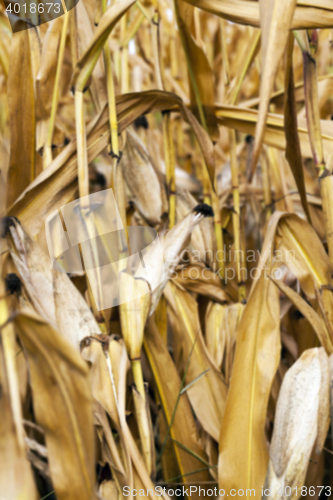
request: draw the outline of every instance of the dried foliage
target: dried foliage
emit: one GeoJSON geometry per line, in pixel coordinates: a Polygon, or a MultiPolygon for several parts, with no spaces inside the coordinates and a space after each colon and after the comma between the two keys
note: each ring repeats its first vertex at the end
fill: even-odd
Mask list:
{"type": "MultiPolygon", "coordinates": [[[[193,497],[223,496],[265,498],[328,498],[333,485],[330,417],[333,413],[333,10],[332,0],[80,0],[76,7],[50,22],[12,34],[4,4],[0,8],[0,209],[1,216],[0,343],[0,497],[9,500],[57,499],[61,500],[132,499],[134,490],[144,490],[144,496],[168,498],[168,492],[154,487],[190,488],[193,497]],[[86,237],[86,249],[95,266],[70,269],[60,260],[52,262],[45,223],[62,207],[76,200],[86,237]],[[92,195],[112,189],[117,204],[120,242],[117,249],[99,229],[112,214],[90,201],[92,195]],[[143,278],[140,266],[131,274],[124,258],[136,254],[138,235],[154,228],[158,243],[143,250],[148,267],[143,278]],[[115,278],[118,303],[112,301],[99,269],[111,261],[110,279],[115,278]],[[105,297],[114,307],[102,307],[105,297]],[[95,230],[102,236],[98,248],[95,230]]],[[[78,245],[77,258],[83,262],[84,248],[78,245]]]]}

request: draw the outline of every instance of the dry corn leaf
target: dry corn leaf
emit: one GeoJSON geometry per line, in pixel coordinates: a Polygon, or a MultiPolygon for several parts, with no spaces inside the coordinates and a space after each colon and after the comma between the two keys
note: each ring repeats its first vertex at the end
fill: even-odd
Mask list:
{"type": "Polygon", "coordinates": [[[287,287],[284,283],[271,277],[272,280],[277,286],[293,303],[297,308],[307,319],[317,334],[321,344],[325,349],[329,356],[333,351],[333,345],[328,332],[324,321],[315,311],[310,305],[295,292],[291,288],[287,287]]]}
{"type": "Polygon", "coordinates": [[[177,349],[182,352],[185,366],[192,350],[191,356],[185,380],[187,386],[196,380],[195,384],[187,390],[190,401],[199,420],[205,430],[218,442],[222,418],[225,407],[227,395],[227,387],[222,376],[209,353],[203,339],[201,331],[196,302],[188,292],[184,292],[171,283],[165,291],[165,295],[168,302],[172,307],[169,311],[173,329],[176,334],[177,349]],[[198,379],[206,371],[205,375],[198,379]]]}
{"type": "Polygon", "coordinates": [[[279,64],[287,44],[289,32],[291,25],[296,4],[296,0],[259,0],[262,49],[262,68],[260,92],[260,99],[254,144],[250,169],[250,180],[251,180],[258,162],[260,153],[262,146],[265,127],[268,112],[268,108],[279,64]]]}
{"type": "Polygon", "coordinates": [[[93,404],[94,423],[101,444],[102,460],[108,463],[112,472],[114,478],[119,492],[121,494],[123,489],[127,484],[127,482],[131,482],[128,478],[131,474],[126,475],[125,470],[122,464],[117,447],[117,443],[110,427],[106,412],[95,400],[93,404]]]}
{"type": "Polygon", "coordinates": [[[180,471],[183,476],[182,480],[185,484],[189,484],[194,481],[205,481],[209,479],[209,475],[208,470],[202,471],[206,457],[198,441],[198,435],[192,411],[186,393],[182,394],[178,400],[178,396],[181,389],[181,382],[175,366],[170,355],[154,322],[153,318],[149,318],[145,332],[144,341],[144,349],[151,369],[154,376],[156,386],[168,427],[170,428],[170,437],[180,444],[184,447],[177,446],[174,442],[174,450],[180,471]],[[185,447],[199,457],[198,459],[183,448],[185,447]],[[164,384],[167,379],[168,383],[164,384]]]}
{"type": "Polygon", "coordinates": [[[193,7],[181,0],[174,3],[178,29],[187,61],[189,76],[191,103],[191,109],[201,124],[209,133],[212,140],[214,141],[218,140],[219,134],[216,119],[214,105],[214,85],[212,72],[206,54],[196,39],[194,35],[193,17],[194,13],[193,7]]]}
{"type": "Polygon", "coordinates": [[[126,136],[126,143],[120,165],[128,193],[128,200],[133,203],[144,219],[150,224],[155,225],[160,223],[162,215],[168,211],[168,207],[166,195],[166,190],[162,178],[149,154],[137,134],[132,129],[128,128],[126,136]]]}
{"type": "Polygon", "coordinates": [[[0,381],[1,385],[0,406],[1,415],[0,450],[0,458],[2,463],[0,475],[0,484],[2,495],[6,498],[10,498],[21,499],[28,498],[32,500],[37,500],[38,496],[33,478],[33,474],[30,463],[28,462],[26,449],[20,445],[18,441],[12,414],[10,400],[10,393],[8,385],[8,373],[6,373],[6,367],[2,345],[0,351],[0,381]]]}
{"type": "MultiPolygon", "coordinates": [[[[60,206],[70,201],[77,187],[77,170],[76,143],[73,141],[59,154],[46,170],[39,175],[22,194],[13,206],[9,210],[9,214],[17,216],[27,228],[32,236],[37,235],[48,215],[60,206]]],[[[141,93],[128,94],[117,97],[117,112],[119,133],[123,131],[141,115],[153,111],[159,111],[179,106],[182,115],[191,125],[200,145],[211,179],[214,179],[214,164],[213,147],[208,135],[202,128],[192,114],[184,105],[181,99],[174,94],[160,91],[149,91],[141,93]]],[[[87,142],[88,162],[94,160],[103,150],[109,144],[110,136],[107,108],[102,111],[87,128],[87,142]]]]}
{"type": "Polygon", "coordinates": [[[146,393],[143,381],[140,356],[143,342],[144,329],[149,313],[151,302],[151,296],[147,281],[143,279],[136,279],[126,272],[122,272],[119,279],[120,299],[119,309],[122,332],[126,347],[132,366],[135,386],[132,391],[135,409],[141,442],[142,451],[147,470],[150,476],[154,475],[155,454],[154,453],[153,437],[150,416],[146,403],[146,393]]]}
{"type": "Polygon", "coordinates": [[[309,298],[315,298],[315,290],[314,281],[319,288],[324,285],[330,284],[331,278],[331,274],[329,260],[324,248],[313,228],[300,218],[297,215],[289,215],[281,218],[278,225],[276,245],[285,264],[298,279],[302,288],[309,298]]]}
{"type": "Polygon", "coordinates": [[[91,499],[95,498],[94,441],[91,396],[88,380],[88,370],[86,364],[71,344],[64,339],[49,325],[40,317],[29,311],[21,311],[15,319],[14,324],[27,356],[30,371],[34,408],[37,422],[44,430],[48,453],[51,476],[57,497],[61,500],[70,497],[74,500],[91,499]]]}
{"type": "MultiPolygon", "coordinates": [[[[255,125],[257,121],[258,111],[233,106],[217,105],[217,114],[220,124],[240,131],[250,135],[255,135],[255,125]]],[[[286,146],[283,118],[281,115],[272,114],[268,114],[264,136],[264,143],[275,148],[285,150],[286,146]]],[[[302,156],[307,157],[311,157],[312,153],[308,137],[308,130],[305,118],[298,119],[298,130],[302,156]]],[[[332,122],[325,120],[321,120],[321,125],[324,154],[328,156],[333,152],[333,129],[332,122]]]]}
{"type": "Polygon", "coordinates": [[[7,236],[10,246],[10,251],[12,258],[33,305],[38,313],[44,317],[51,325],[56,326],[55,308],[53,295],[52,272],[52,267],[49,257],[42,251],[37,242],[33,240],[21,225],[13,218],[5,219],[7,226],[7,236]]]}
{"type": "Polygon", "coordinates": [[[306,215],[308,222],[311,223],[311,217],[309,211],[306,194],[303,169],[303,165],[297,127],[297,119],[294,84],[293,57],[294,38],[291,34],[287,47],[286,65],[285,86],[287,90],[285,93],[284,112],[284,121],[286,141],[286,158],[288,161],[296,182],[301,199],[303,209],[306,215]]]}
{"type": "Polygon", "coordinates": [[[94,417],[103,430],[104,438],[108,447],[110,455],[110,462],[114,469],[118,484],[123,487],[132,482],[132,466],[128,446],[124,439],[120,424],[119,416],[118,395],[116,385],[117,382],[113,376],[113,361],[110,356],[110,352],[108,348],[109,342],[113,343],[115,339],[99,336],[87,337],[82,344],[82,357],[91,363],[90,377],[92,394],[102,409],[94,404],[94,417]],[[110,417],[112,422],[112,426],[119,434],[120,438],[121,456],[104,412],[105,410],[110,417]]]}
{"type": "MultiPolygon", "coordinates": [[[[118,358],[113,360],[113,366],[119,369],[118,373],[119,377],[118,381],[119,413],[120,423],[124,438],[128,446],[134,468],[140,482],[147,491],[147,496],[153,499],[159,498],[155,491],[154,486],[148,473],[135,441],[126,422],[125,411],[126,378],[126,374],[128,366],[128,359],[125,346],[122,346],[121,355],[118,348],[113,341],[110,345],[111,349],[116,347],[116,352],[114,353],[118,358]]],[[[163,496],[165,500],[169,498],[164,492],[163,496]]],[[[112,353],[110,353],[112,358],[112,353]]]]}
{"type": "Polygon", "coordinates": [[[73,80],[72,85],[79,90],[83,91],[92,72],[92,71],[96,64],[111,31],[127,10],[134,4],[136,0],[124,0],[120,3],[117,3],[107,10],[101,18],[97,29],[89,45],[78,62],[74,71],[73,80]]]}
{"type": "Polygon", "coordinates": [[[267,229],[258,267],[258,276],[261,276],[260,272],[264,269],[265,265],[273,250],[277,250],[275,257],[275,264],[284,263],[299,281],[302,288],[309,298],[315,298],[316,294],[314,289],[330,285],[330,266],[328,257],[320,240],[313,228],[298,216],[294,214],[289,214],[281,212],[275,212],[268,223],[267,229]],[[320,255],[318,261],[315,256],[320,255]]]}
{"type": "Polygon", "coordinates": [[[59,332],[79,350],[81,342],[85,337],[100,334],[100,329],[92,313],[82,295],[71,281],[67,274],[58,272],[53,269],[53,288],[55,312],[56,320],[59,332]]]}
{"type": "Polygon", "coordinates": [[[320,113],[318,103],[318,95],[317,72],[315,57],[311,51],[307,33],[304,31],[300,32],[297,32],[297,38],[300,42],[302,47],[304,71],[304,86],[305,98],[306,116],[310,142],[313,156],[316,166],[320,171],[321,174],[324,167],[324,155],[320,122],[320,113]]]}
{"type": "Polygon", "coordinates": [[[16,91],[10,92],[8,104],[9,108],[11,143],[10,162],[8,174],[7,202],[7,207],[11,205],[31,182],[35,176],[35,108],[33,71],[29,32],[25,30],[14,34],[11,46],[11,61],[8,79],[8,87],[16,91]]]}
{"type": "MultiPolygon", "coordinates": [[[[93,19],[89,16],[88,7],[84,1],[77,3],[76,10],[77,36],[76,41],[77,58],[79,59],[86,51],[94,35],[94,24],[93,19]]],[[[97,61],[91,76],[90,90],[92,95],[92,98],[98,112],[101,111],[107,102],[106,80],[103,62],[101,56],[97,61]]],[[[73,64],[78,62],[73,56],[73,64]]]]}
{"type": "MultiPolygon", "coordinates": [[[[36,79],[36,94],[37,98],[36,105],[36,119],[37,121],[36,128],[37,135],[36,140],[36,149],[41,150],[46,142],[48,129],[48,121],[50,116],[52,103],[53,91],[55,82],[58,53],[62,28],[63,27],[64,17],[62,16],[51,21],[46,33],[41,56],[41,60],[36,79]]],[[[17,197],[11,201],[15,201],[17,197]]]]}
{"type": "Polygon", "coordinates": [[[36,486],[34,482],[31,466],[27,458],[27,451],[24,439],[25,434],[23,426],[22,410],[19,385],[20,381],[16,360],[17,344],[15,340],[15,334],[9,313],[5,297],[3,296],[4,290],[4,284],[1,278],[0,283],[0,293],[2,297],[0,301],[0,389],[0,407],[2,418],[2,422],[0,432],[0,452],[2,460],[2,465],[0,475],[1,490],[3,495],[7,498],[31,498],[35,500],[38,498],[36,486]]]}
{"type": "MultiPolygon", "coordinates": [[[[224,0],[221,2],[218,0],[184,0],[192,5],[206,11],[220,16],[232,22],[249,25],[256,27],[260,27],[260,16],[259,5],[256,0],[224,0]]],[[[324,8],[317,8],[313,6],[313,1],[310,7],[296,7],[291,26],[292,30],[300,29],[329,28],[332,24],[332,20],[333,12],[324,8]]]]}
{"type": "Polygon", "coordinates": [[[107,347],[107,338],[101,335],[96,335],[93,337],[87,337],[82,344],[82,357],[91,363],[90,377],[93,396],[100,403],[111,418],[116,428],[119,428],[119,421],[117,405],[117,393],[114,385],[115,383],[110,376],[109,369],[109,355],[105,355],[103,342],[106,342],[107,347]]]}
{"type": "Polygon", "coordinates": [[[225,333],[222,326],[226,311],[227,306],[216,303],[212,303],[206,314],[205,333],[205,338],[208,350],[217,367],[220,369],[222,368],[222,363],[227,340],[223,334],[225,333]]]}
{"type": "Polygon", "coordinates": [[[265,477],[268,461],[268,451],[265,433],[265,419],[269,395],[274,377],[279,363],[280,352],[279,303],[277,291],[274,284],[262,272],[245,307],[237,330],[235,358],[224,417],[222,422],[219,446],[219,486],[229,494],[232,488],[241,489],[255,489],[256,495],[260,494],[265,477]],[[236,462],[238,467],[233,467],[236,462]]]}
{"type": "MultiPolygon", "coordinates": [[[[221,280],[218,274],[203,266],[204,265],[190,265],[186,267],[177,268],[172,279],[173,283],[174,283],[181,288],[205,296],[222,304],[236,299],[236,291],[230,287],[223,288],[221,280]]],[[[183,258],[182,260],[187,260],[183,258]]]]}

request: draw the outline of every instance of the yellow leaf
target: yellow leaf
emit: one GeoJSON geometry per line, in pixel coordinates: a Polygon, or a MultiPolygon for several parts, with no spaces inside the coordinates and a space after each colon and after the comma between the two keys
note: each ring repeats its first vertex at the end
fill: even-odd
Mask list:
{"type": "Polygon", "coordinates": [[[255,495],[260,496],[265,477],[268,461],[268,450],[265,433],[266,414],[269,395],[274,377],[279,363],[280,353],[279,302],[277,289],[263,272],[257,281],[247,304],[244,309],[242,317],[237,330],[235,358],[224,417],[222,422],[219,446],[219,487],[225,490],[226,494],[230,494],[231,489],[255,490],[255,495]]]}
{"type": "Polygon", "coordinates": [[[95,498],[94,437],[92,414],[92,400],[88,380],[88,369],[86,364],[72,345],[64,339],[49,325],[40,317],[29,311],[21,312],[15,319],[15,326],[27,356],[30,371],[34,409],[37,422],[44,430],[48,453],[51,476],[58,500],[64,500],[69,497],[74,500],[91,500],[95,498]]]}

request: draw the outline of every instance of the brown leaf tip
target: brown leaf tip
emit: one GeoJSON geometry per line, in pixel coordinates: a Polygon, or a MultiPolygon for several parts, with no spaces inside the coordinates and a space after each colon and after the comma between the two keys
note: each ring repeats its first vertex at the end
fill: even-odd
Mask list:
{"type": "Polygon", "coordinates": [[[5,282],[6,292],[11,295],[15,293],[21,294],[22,283],[21,280],[17,274],[13,273],[8,273],[5,278],[5,282]]]}
{"type": "Polygon", "coordinates": [[[204,204],[198,204],[193,210],[194,213],[200,214],[204,216],[205,217],[213,217],[214,215],[213,209],[209,205],[202,203],[204,204]]]}
{"type": "Polygon", "coordinates": [[[7,217],[3,217],[0,224],[0,234],[1,238],[5,238],[7,235],[10,227],[15,227],[15,222],[19,224],[20,224],[20,222],[18,218],[14,216],[5,216],[7,217]]]}

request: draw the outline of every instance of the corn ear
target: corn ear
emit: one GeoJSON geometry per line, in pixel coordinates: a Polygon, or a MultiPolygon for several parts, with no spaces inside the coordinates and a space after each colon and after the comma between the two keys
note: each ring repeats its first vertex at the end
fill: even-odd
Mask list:
{"type": "Polygon", "coordinates": [[[276,412],[274,429],[270,451],[270,457],[264,489],[267,493],[262,497],[273,500],[278,498],[278,489],[282,487],[284,492],[287,486],[291,487],[292,494],[291,498],[297,498],[295,487],[299,492],[304,483],[306,471],[313,446],[316,444],[317,454],[321,452],[328,428],[329,416],[329,379],[330,381],[328,358],[323,349],[315,349],[306,350],[299,359],[288,371],[283,381],[279,396],[276,412]]]}

